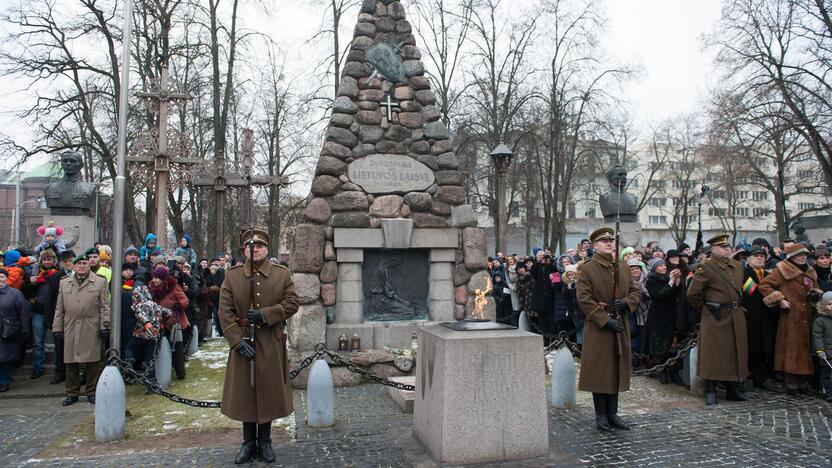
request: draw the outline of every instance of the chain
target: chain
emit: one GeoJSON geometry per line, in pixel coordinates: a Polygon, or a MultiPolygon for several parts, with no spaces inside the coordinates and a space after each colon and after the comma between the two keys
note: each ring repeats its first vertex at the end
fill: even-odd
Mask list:
{"type": "MultiPolygon", "coordinates": [[[[346,361],[337,354],[324,348],[322,352],[327,354],[334,363],[342,365],[352,372],[358,374],[372,382],[406,391],[415,391],[415,385],[410,385],[396,382],[374,374],[361,368],[350,361],[346,361]]],[[[322,347],[322,344],[317,345],[322,347]]]]}
{"type": "Polygon", "coordinates": [[[635,371],[631,374],[639,376],[647,375],[662,371],[671,366],[672,366],[685,357],[698,342],[699,338],[699,330],[700,326],[698,323],[689,336],[685,339],[685,345],[679,348],[676,354],[663,363],[657,365],[652,367],[635,371]]]}
{"type": "Polygon", "coordinates": [[[544,348],[544,356],[548,355],[553,351],[560,348],[561,346],[566,345],[572,354],[576,357],[580,357],[581,351],[578,345],[569,339],[569,333],[565,331],[561,331],[553,341],[550,345],[544,348]]]}

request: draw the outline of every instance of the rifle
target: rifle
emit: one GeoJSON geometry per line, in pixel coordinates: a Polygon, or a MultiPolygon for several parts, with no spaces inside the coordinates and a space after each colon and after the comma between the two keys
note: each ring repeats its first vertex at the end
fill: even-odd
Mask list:
{"type": "MultiPolygon", "coordinates": [[[[255,290],[256,282],[254,268],[254,232],[252,216],[252,180],[250,172],[247,176],[248,184],[248,192],[249,196],[247,210],[249,237],[248,243],[249,255],[249,311],[256,308],[255,300],[256,292],[255,290]]],[[[248,323],[248,333],[247,340],[252,347],[255,348],[255,341],[256,327],[250,320],[248,323]]],[[[255,361],[253,357],[249,362],[250,372],[250,388],[255,388],[255,361]]]]}
{"type": "Polygon", "coordinates": [[[698,256],[703,246],[702,219],[702,201],[709,188],[707,185],[702,185],[698,201],[698,229],[694,251],[694,260],[698,256]]]}
{"type": "MultiPolygon", "coordinates": [[[[619,270],[620,242],[620,216],[621,200],[623,193],[623,185],[620,181],[616,184],[618,187],[618,198],[615,228],[615,241],[613,265],[613,294],[612,298],[613,302],[617,299],[618,288],[619,270]]],[[[622,353],[622,341],[623,339],[622,332],[615,332],[615,348],[616,356],[620,356],[622,353]]],[[[618,313],[613,310],[613,317],[620,322],[620,317],[618,313]]]]}

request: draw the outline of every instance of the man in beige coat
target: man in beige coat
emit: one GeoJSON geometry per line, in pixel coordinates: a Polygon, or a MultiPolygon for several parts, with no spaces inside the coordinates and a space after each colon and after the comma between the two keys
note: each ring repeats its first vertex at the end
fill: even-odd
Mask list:
{"type": "Polygon", "coordinates": [[[241,239],[247,258],[245,264],[228,268],[220,292],[218,313],[224,335],[230,346],[222,397],[221,412],[228,417],[243,423],[244,442],[235,460],[236,464],[248,463],[259,452],[263,460],[270,463],[275,461],[275,454],[271,445],[270,432],[272,420],[287,416],[293,412],[292,394],[286,351],[284,328],[286,320],[297,312],[299,303],[288,268],[276,266],[268,261],[269,236],[263,229],[254,229],[252,233],[245,232],[241,239]],[[254,274],[254,302],[250,302],[252,262],[254,274]],[[249,363],[254,360],[254,387],[251,386],[251,368],[249,363]],[[252,237],[254,245],[253,259],[247,244],[252,237]],[[249,339],[250,325],[254,326],[253,344],[249,339]]]}
{"type": "Polygon", "coordinates": [[[627,262],[614,262],[614,229],[602,226],[589,236],[596,252],[590,260],[580,265],[577,276],[576,294],[579,305],[586,318],[585,322],[579,386],[579,390],[592,392],[596,416],[596,425],[599,430],[609,431],[613,428],[628,430],[629,426],[617,415],[619,391],[629,391],[631,364],[629,314],[635,310],[641,299],[641,292],[632,279],[627,262]],[[616,287],[613,282],[616,267],[618,271],[616,287]]]}
{"type": "Polygon", "coordinates": [[[716,389],[717,381],[723,381],[726,385],[726,400],[743,402],[745,398],[739,390],[739,386],[748,376],[747,330],[745,310],[741,304],[744,269],[738,261],[730,258],[732,249],[727,235],[719,235],[708,240],[711,250],[711,258],[701,263],[696,270],[687,291],[690,306],[701,313],[699,349],[697,365],[698,375],[705,380],[705,400],[708,405],[716,404],[716,389]]]}
{"type": "Polygon", "coordinates": [[[73,259],[73,273],[61,280],[52,328],[56,341],[62,340],[64,345],[64,360],[66,364],[66,399],[62,402],[64,407],[78,402],[80,391],[80,365],[86,363],[86,386],[85,393],[90,403],[95,403],[95,391],[98,379],[102,369],[101,341],[108,342],[110,330],[110,296],[107,280],[90,272],[90,262],[84,253],[73,259]]]}

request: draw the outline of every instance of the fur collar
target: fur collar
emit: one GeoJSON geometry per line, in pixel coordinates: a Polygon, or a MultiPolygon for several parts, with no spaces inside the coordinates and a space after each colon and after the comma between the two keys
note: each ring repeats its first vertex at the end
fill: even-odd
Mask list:
{"type": "Polygon", "coordinates": [[[791,280],[796,278],[804,274],[808,277],[814,280],[817,280],[817,274],[814,268],[808,267],[805,273],[796,266],[790,262],[786,260],[779,262],[776,267],[786,280],[791,280]]]}

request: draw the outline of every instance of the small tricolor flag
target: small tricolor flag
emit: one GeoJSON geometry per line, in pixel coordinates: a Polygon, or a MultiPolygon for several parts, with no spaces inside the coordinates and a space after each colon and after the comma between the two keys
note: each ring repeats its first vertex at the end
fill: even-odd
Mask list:
{"type": "Polygon", "coordinates": [[[749,296],[753,294],[756,290],[757,288],[757,284],[750,276],[746,281],[743,286],[743,293],[749,296]]]}

